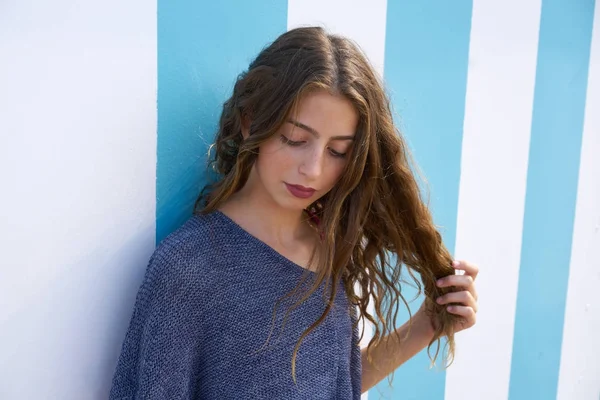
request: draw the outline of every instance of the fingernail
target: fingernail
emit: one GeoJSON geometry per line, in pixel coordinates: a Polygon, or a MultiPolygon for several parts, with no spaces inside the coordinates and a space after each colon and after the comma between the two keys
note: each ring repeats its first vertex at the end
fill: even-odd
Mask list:
{"type": "Polygon", "coordinates": [[[454,268],[455,267],[457,267],[461,264],[460,263],[458,260],[454,260],[452,264],[454,268]]]}
{"type": "Polygon", "coordinates": [[[440,304],[441,304],[442,300],[441,297],[438,297],[436,300],[437,303],[440,304]]]}
{"type": "Polygon", "coordinates": [[[436,284],[439,286],[441,286],[443,282],[443,280],[439,279],[441,280],[437,280],[436,284]]]}

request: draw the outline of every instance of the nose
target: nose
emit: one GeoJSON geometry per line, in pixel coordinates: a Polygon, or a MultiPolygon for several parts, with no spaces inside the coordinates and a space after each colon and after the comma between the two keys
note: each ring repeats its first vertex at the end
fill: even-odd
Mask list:
{"type": "Polygon", "coordinates": [[[319,177],[322,173],[324,160],[324,154],[320,149],[316,148],[307,152],[307,153],[300,164],[299,168],[299,172],[303,175],[305,175],[308,179],[313,180],[319,177]]]}

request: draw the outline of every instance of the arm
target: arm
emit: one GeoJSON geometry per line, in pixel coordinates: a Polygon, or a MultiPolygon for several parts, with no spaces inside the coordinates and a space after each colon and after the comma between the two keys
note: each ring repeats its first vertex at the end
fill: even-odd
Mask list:
{"type": "Polygon", "coordinates": [[[378,370],[371,364],[367,360],[367,348],[361,349],[362,371],[362,393],[367,391],[400,366],[419,352],[428,345],[434,334],[429,318],[423,313],[418,312],[414,315],[411,329],[408,337],[404,340],[409,328],[408,321],[394,332],[387,335],[382,340],[377,346],[372,347],[371,352],[372,359],[379,369],[378,370]],[[398,332],[400,340],[396,337],[398,332]]]}
{"type": "Polygon", "coordinates": [[[199,286],[200,280],[176,252],[151,258],[142,286],[138,292],[135,307],[123,345],[112,383],[109,399],[128,400],[138,399],[153,400],[191,398],[193,389],[194,358],[200,333],[202,306],[199,293],[203,293],[203,288],[199,286]]]}
{"type": "MultiPolygon", "coordinates": [[[[428,345],[434,335],[432,322],[422,306],[413,316],[413,323],[409,333],[408,321],[394,332],[388,335],[376,346],[372,348],[371,355],[374,363],[379,369],[367,361],[366,348],[361,351],[362,371],[362,393],[366,392],[393,371],[428,345]]],[[[454,261],[453,265],[455,269],[464,271],[463,275],[450,275],[437,281],[438,287],[453,287],[457,290],[440,297],[436,300],[439,305],[447,305],[448,312],[464,317],[454,330],[455,333],[471,327],[475,324],[478,307],[477,300],[477,294],[474,282],[480,269],[475,265],[464,261],[454,261]]]]}

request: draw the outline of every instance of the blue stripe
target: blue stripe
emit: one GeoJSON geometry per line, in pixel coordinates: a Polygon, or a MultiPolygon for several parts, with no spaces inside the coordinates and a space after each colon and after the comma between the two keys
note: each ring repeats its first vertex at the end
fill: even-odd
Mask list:
{"type": "Polygon", "coordinates": [[[267,44],[287,29],[287,2],[274,0],[241,1],[237,0],[215,1],[176,1],[158,0],[158,111],[157,166],[157,225],[156,238],[158,242],[180,225],[190,215],[195,200],[205,180],[205,154],[214,137],[222,104],[231,93],[236,76],[246,68],[251,60],[267,44]]]}
{"type": "Polygon", "coordinates": [[[528,172],[519,281],[509,395],[509,399],[555,399],[557,395],[558,379],[576,199],[592,29],[594,2],[590,0],[545,0],[542,5],[528,172]]]}
{"type": "MultiPolygon", "coordinates": [[[[387,10],[387,22],[384,75],[395,109],[402,121],[401,128],[408,141],[416,161],[426,176],[431,195],[431,205],[436,224],[440,225],[446,246],[453,252],[455,243],[463,127],[472,7],[472,1],[451,2],[443,0],[409,1],[389,0],[387,10]]],[[[390,391],[387,379],[378,384],[374,393],[384,393],[395,399],[443,399],[445,389],[445,373],[440,368],[428,369],[430,361],[425,350],[396,370],[393,382],[394,389],[390,391]]],[[[415,294],[407,288],[403,291],[410,298],[415,294]]],[[[409,314],[405,313],[401,316],[407,318],[409,314]]],[[[421,304],[417,301],[414,308],[421,304]]]]}

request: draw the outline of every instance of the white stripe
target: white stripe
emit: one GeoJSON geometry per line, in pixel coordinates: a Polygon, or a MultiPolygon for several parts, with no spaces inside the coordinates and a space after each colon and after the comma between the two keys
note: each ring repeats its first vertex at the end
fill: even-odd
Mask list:
{"type": "Polygon", "coordinates": [[[448,369],[445,396],[448,400],[508,399],[509,384],[515,312],[516,306],[528,159],[532,113],[541,4],[540,0],[525,2],[518,0],[498,2],[474,0],[473,8],[461,167],[456,247],[456,258],[469,260],[480,266],[481,271],[477,281],[480,309],[476,326],[457,335],[457,350],[455,363],[448,369]]]}
{"type": "Polygon", "coordinates": [[[600,302],[598,298],[598,289],[600,285],[600,263],[597,252],[600,248],[600,157],[600,112],[600,35],[600,4],[596,2],[588,78],[588,83],[577,197],[565,317],[557,398],[566,400],[575,399],[597,399],[600,395],[600,338],[600,302]]]}
{"type": "MultiPolygon", "coordinates": [[[[355,41],[364,52],[379,75],[383,76],[385,41],[387,0],[375,0],[368,2],[356,0],[288,0],[288,29],[309,25],[317,25],[325,27],[330,32],[343,35],[355,41]]],[[[373,328],[369,322],[360,345],[364,348],[372,338],[373,328]]],[[[373,302],[370,303],[369,312],[374,314],[373,302]]],[[[367,399],[368,395],[366,392],[362,397],[363,400],[367,399]]],[[[358,328],[362,331],[363,326],[361,322],[358,328]]]]}
{"type": "Polygon", "coordinates": [[[8,2],[0,13],[0,108],[0,180],[3,186],[0,201],[0,241],[2,248],[0,275],[0,397],[8,399],[63,399],[106,398],[141,276],[154,246],[155,226],[156,109],[157,70],[156,65],[156,1],[131,1],[75,2],[58,0],[51,2],[8,2]]]}

